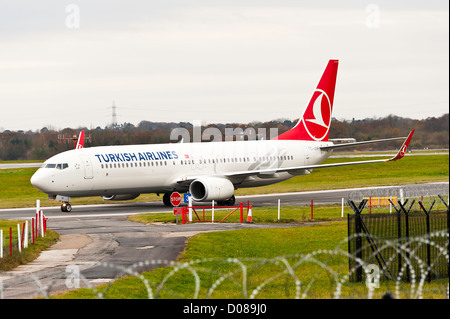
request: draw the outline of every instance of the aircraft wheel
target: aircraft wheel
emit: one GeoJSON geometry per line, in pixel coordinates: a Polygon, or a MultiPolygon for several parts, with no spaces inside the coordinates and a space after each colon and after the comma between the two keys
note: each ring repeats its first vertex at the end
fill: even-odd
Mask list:
{"type": "Polygon", "coordinates": [[[71,212],[72,210],[72,208],[70,204],[68,203],[63,203],[61,206],[61,211],[64,212],[71,212]]]}
{"type": "Polygon", "coordinates": [[[223,201],[219,201],[217,202],[219,206],[233,206],[235,203],[235,196],[233,195],[230,199],[223,201]]]}
{"type": "Polygon", "coordinates": [[[165,206],[172,207],[173,205],[171,203],[170,199],[171,193],[165,193],[163,197],[163,202],[165,206]]]}

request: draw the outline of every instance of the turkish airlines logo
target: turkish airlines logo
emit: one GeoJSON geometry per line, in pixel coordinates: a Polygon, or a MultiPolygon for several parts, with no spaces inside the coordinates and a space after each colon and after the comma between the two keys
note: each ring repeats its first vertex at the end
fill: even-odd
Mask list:
{"type": "Polygon", "coordinates": [[[303,124],[306,130],[309,135],[313,140],[320,141],[327,136],[330,127],[331,119],[331,114],[332,110],[331,106],[331,102],[326,92],[320,89],[316,89],[311,100],[310,104],[305,112],[303,119],[303,124]]]}
{"type": "Polygon", "coordinates": [[[400,157],[403,157],[405,155],[408,145],[404,145],[399,153],[400,157]]]}

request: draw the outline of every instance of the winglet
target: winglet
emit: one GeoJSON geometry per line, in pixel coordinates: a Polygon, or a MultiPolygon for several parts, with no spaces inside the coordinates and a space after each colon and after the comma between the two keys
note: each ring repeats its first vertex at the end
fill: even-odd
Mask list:
{"type": "Polygon", "coordinates": [[[82,130],[79,135],[78,141],[75,148],[78,149],[84,148],[84,130],[82,130]]]}
{"type": "Polygon", "coordinates": [[[409,134],[405,140],[396,156],[388,160],[389,161],[395,161],[400,159],[404,157],[405,154],[413,135],[413,134],[415,130],[411,130],[409,134]]]}

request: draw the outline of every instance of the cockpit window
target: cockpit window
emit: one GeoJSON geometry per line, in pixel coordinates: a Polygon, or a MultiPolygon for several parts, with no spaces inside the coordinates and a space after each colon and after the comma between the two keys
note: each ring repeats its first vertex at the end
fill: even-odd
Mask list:
{"type": "Polygon", "coordinates": [[[58,164],[46,164],[45,168],[54,168],[62,170],[68,168],[68,164],[66,163],[62,163],[58,164]]]}

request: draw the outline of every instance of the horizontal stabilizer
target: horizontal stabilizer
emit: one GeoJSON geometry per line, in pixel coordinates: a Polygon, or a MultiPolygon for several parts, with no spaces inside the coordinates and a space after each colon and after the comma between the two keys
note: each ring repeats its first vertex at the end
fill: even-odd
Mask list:
{"type": "Polygon", "coordinates": [[[320,147],[320,149],[325,151],[351,147],[361,146],[362,145],[374,143],[385,142],[399,140],[403,140],[407,137],[398,137],[394,138],[391,138],[375,140],[357,142],[349,143],[338,144],[329,146],[320,147]]]}

